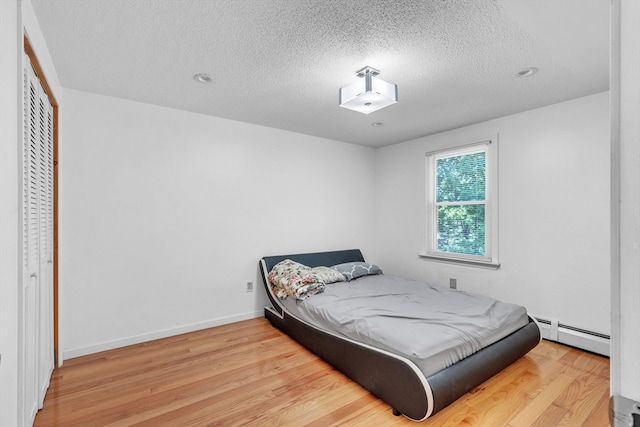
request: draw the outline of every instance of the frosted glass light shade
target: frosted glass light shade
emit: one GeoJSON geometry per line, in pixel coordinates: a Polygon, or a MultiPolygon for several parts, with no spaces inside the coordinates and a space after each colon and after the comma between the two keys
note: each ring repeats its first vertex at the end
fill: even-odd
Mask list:
{"type": "Polygon", "coordinates": [[[397,85],[386,82],[376,77],[369,72],[365,72],[363,76],[357,81],[350,85],[340,89],[339,94],[339,106],[366,114],[368,114],[395,103],[397,103],[397,85]]]}

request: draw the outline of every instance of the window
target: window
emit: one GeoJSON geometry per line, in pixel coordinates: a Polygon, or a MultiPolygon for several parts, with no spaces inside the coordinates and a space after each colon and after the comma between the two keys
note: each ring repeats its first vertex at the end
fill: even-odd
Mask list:
{"type": "Polygon", "coordinates": [[[420,254],[425,257],[460,263],[498,268],[497,245],[497,137],[489,140],[456,148],[427,153],[426,175],[427,235],[426,253],[420,254]]]}

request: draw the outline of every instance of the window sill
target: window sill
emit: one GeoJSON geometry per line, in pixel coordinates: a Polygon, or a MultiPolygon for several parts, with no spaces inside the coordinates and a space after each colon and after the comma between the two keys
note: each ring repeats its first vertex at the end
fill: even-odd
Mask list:
{"type": "Polygon", "coordinates": [[[483,268],[496,270],[500,268],[500,264],[498,263],[480,261],[450,257],[435,255],[422,252],[417,255],[422,258],[444,263],[483,268]]]}

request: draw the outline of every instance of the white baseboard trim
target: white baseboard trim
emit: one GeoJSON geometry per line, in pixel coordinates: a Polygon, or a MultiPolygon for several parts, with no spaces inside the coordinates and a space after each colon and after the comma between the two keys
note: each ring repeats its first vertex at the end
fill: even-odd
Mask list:
{"type": "Polygon", "coordinates": [[[542,319],[537,319],[541,330],[541,334],[543,339],[554,341],[582,349],[605,356],[610,356],[610,339],[605,336],[587,331],[579,330],[546,320],[542,319]]]}
{"type": "MultiPolygon", "coordinates": [[[[207,321],[134,336],[97,344],[69,349],[63,351],[63,360],[79,357],[99,352],[141,343],[153,340],[196,331],[263,316],[265,312],[261,310],[207,321]]],[[[548,340],[562,343],[606,356],[610,356],[610,340],[601,335],[564,327],[563,325],[536,318],[541,331],[542,338],[548,340]]]]}
{"type": "Polygon", "coordinates": [[[210,328],[240,321],[247,320],[263,316],[264,312],[261,310],[227,317],[210,320],[169,329],[137,335],[107,342],[69,349],[63,351],[64,360],[66,360],[99,352],[141,343],[154,340],[210,328]]]}

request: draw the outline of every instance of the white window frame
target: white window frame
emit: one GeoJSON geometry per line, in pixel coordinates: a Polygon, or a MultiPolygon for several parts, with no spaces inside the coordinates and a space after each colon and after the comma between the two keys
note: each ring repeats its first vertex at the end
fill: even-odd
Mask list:
{"type": "Polygon", "coordinates": [[[426,182],[426,235],[425,250],[420,253],[421,257],[434,260],[453,263],[497,269],[500,265],[499,260],[498,241],[498,139],[496,134],[495,136],[468,144],[458,145],[444,149],[426,153],[426,164],[425,168],[426,182]],[[436,159],[474,153],[485,150],[486,172],[485,217],[485,256],[452,253],[437,250],[437,223],[438,217],[436,200],[436,159]]]}

